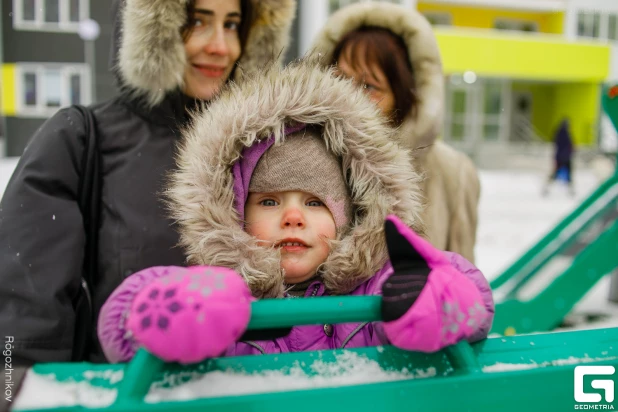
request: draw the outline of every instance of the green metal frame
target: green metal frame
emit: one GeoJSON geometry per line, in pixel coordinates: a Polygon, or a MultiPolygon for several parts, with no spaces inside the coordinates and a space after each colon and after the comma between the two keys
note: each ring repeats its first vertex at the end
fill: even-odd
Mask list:
{"type": "MultiPolygon", "coordinates": [[[[433,377],[328,388],[311,389],[145,404],[144,397],[153,383],[163,381],[164,376],[195,371],[202,373],[231,370],[249,373],[272,370],[282,371],[301,364],[308,374],[315,373],[309,368],[313,361],[334,362],[342,350],[334,350],[210,359],[195,365],[167,364],[141,349],[129,364],[98,365],[86,363],[35,364],[33,371],[41,375],[53,374],[57,382],[88,381],[91,385],[118,390],[114,404],[101,410],[120,412],[163,411],[193,412],[202,411],[289,411],[290,407],[297,411],[333,410],[382,411],[460,410],[487,411],[540,411],[573,409],[574,365],[618,365],[618,328],[596,330],[530,335],[488,339],[471,345],[465,341],[439,352],[429,354],[404,351],[391,346],[352,349],[348,350],[375,361],[385,370],[408,371],[417,376],[432,367],[436,371],[433,377]],[[495,372],[490,370],[500,363],[523,365],[526,369],[495,372]],[[123,378],[117,381],[101,378],[101,374],[91,372],[122,372],[123,378]]],[[[329,322],[369,321],[379,319],[379,297],[323,297],[292,300],[264,300],[253,303],[250,328],[263,328],[329,322]]],[[[73,406],[35,411],[76,412],[96,409],[73,406]]]]}
{"type": "MultiPolygon", "coordinates": [[[[491,332],[508,335],[550,330],[558,326],[569,312],[586,293],[603,277],[618,267],[618,232],[617,223],[602,225],[601,233],[594,233],[597,224],[607,220],[607,216],[618,212],[618,167],[613,176],[603,183],[570,214],[490,284],[496,298],[496,315],[491,332]],[[559,256],[563,256],[579,242],[587,245],[574,257],[571,265],[549,285],[530,300],[522,300],[519,296],[519,292],[538,276],[559,256]],[[589,242],[591,232],[595,239],[589,242]]],[[[604,109],[618,131],[618,88],[606,87],[603,92],[602,102],[604,109]]]]}

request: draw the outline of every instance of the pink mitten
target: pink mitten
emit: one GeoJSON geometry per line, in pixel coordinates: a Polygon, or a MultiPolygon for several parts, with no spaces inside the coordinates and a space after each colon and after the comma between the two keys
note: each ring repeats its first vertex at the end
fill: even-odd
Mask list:
{"type": "Polygon", "coordinates": [[[249,322],[252,296],[249,289],[240,275],[228,268],[205,266],[196,266],[187,268],[171,267],[170,274],[153,281],[137,294],[133,301],[127,321],[127,329],[132,332],[135,340],[150,352],[166,361],[176,361],[182,363],[193,363],[220,355],[243,334],[249,322]]]}
{"type": "Polygon", "coordinates": [[[433,352],[464,339],[468,339],[475,335],[488,318],[481,293],[476,284],[455,266],[443,251],[437,249],[418,235],[395,216],[389,215],[385,222],[385,235],[393,272],[382,287],[382,313],[385,333],[392,344],[403,349],[415,351],[433,352]]]}

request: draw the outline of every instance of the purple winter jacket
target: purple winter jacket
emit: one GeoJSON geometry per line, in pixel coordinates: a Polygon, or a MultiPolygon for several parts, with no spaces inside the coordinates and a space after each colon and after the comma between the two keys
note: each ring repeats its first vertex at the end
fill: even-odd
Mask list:
{"type": "MultiPolygon", "coordinates": [[[[430,281],[409,312],[414,314],[421,313],[421,317],[430,319],[429,328],[404,319],[404,329],[420,336],[420,340],[408,337],[397,345],[405,349],[421,351],[436,351],[463,338],[471,342],[485,338],[490,329],[494,313],[494,305],[490,287],[483,275],[476,267],[458,254],[450,252],[441,252],[447,264],[456,270],[455,276],[460,276],[459,282],[448,282],[468,294],[478,294],[482,300],[484,307],[471,316],[466,316],[456,313],[454,318],[447,313],[442,291],[439,280],[445,276],[443,272],[434,270],[430,276],[430,281]],[[437,319],[423,315],[428,301],[438,300],[438,306],[442,310],[437,319]],[[470,323],[471,320],[475,320],[473,327],[466,330],[461,327],[462,334],[448,334],[447,329],[456,324],[470,323]],[[440,336],[439,340],[432,343],[428,336],[440,336]]],[[[294,327],[288,336],[270,341],[243,341],[233,344],[225,351],[224,356],[233,356],[361,347],[391,344],[398,337],[404,335],[395,327],[389,339],[389,324],[396,324],[400,320],[388,323],[378,322],[309,325],[294,327]]],[[[168,268],[155,267],[141,271],[128,278],[112,295],[104,305],[99,318],[99,335],[103,350],[110,362],[121,362],[131,360],[139,346],[126,327],[126,320],[129,316],[135,296],[148,285],[169,273],[168,268]]],[[[388,262],[376,275],[355,289],[350,295],[380,295],[382,285],[394,271],[388,262]]],[[[304,297],[325,296],[325,286],[319,281],[315,281],[308,288],[304,297]]]]}
{"type": "MultiPolygon", "coordinates": [[[[239,342],[230,347],[226,352],[224,356],[233,356],[333,349],[353,348],[382,345],[391,343],[385,333],[382,322],[365,322],[361,323],[307,325],[294,327],[288,336],[270,341],[257,341],[239,342]]],[[[486,338],[491,327],[494,313],[494,304],[491,289],[483,274],[472,264],[460,255],[452,252],[443,252],[453,267],[471,280],[481,293],[483,301],[485,312],[481,311],[478,326],[468,339],[471,343],[486,338]]],[[[381,295],[381,287],[384,282],[393,272],[391,265],[387,263],[376,275],[353,291],[350,295],[381,295]]],[[[309,285],[304,297],[317,296],[325,296],[325,288],[321,282],[317,281],[309,285]]]]}

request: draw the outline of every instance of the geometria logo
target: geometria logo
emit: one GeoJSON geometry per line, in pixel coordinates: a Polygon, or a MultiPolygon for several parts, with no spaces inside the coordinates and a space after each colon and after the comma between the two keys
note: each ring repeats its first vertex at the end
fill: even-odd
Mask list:
{"type": "Polygon", "coordinates": [[[574,398],[576,402],[581,403],[575,405],[574,409],[583,410],[614,410],[615,385],[613,376],[616,369],[612,366],[576,366],[574,372],[574,398]],[[589,387],[602,391],[603,395],[597,392],[590,392],[589,387]],[[605,376],[605,379],[599,379],[594,377],[605,376]]]}

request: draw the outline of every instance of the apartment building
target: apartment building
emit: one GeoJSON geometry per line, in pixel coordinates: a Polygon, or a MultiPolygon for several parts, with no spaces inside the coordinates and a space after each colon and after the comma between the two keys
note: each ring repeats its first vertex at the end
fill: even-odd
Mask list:
{"type": "MultiPolygon", "coordinates": [[[[445,140],[478,159],[507,151],[518,143],[550,141],[560,121],[569,117],[576,145],[597,148],[604,135],[615,141],[615,131],[604,119],[600,104],[601,85],[618,77],[618,53],[614,45],[618,45],[618,2],[613,0],[408,0],[396,2],[418,9],[433,24],[443,60],[446,89],[446,113],[442,135],[445,140]]],[[[329,13],[352,2],[348,0],[301,0],[299,19],[299,45],[305,51],[311,39],[329,13]]]]}
{"type": "Polygon", "coordinates": [[[5,0],[0,5],[0,55],[2,60],[1,95],[1,110],[7,156],[17,156],[21,154],[29,139],[45,120],[55,113],[59,108],[74,104],[88,104],[110,97],[115,93],[113,76],[108,69],[109,63],[111,31],[110,0],[5,0]]]}

